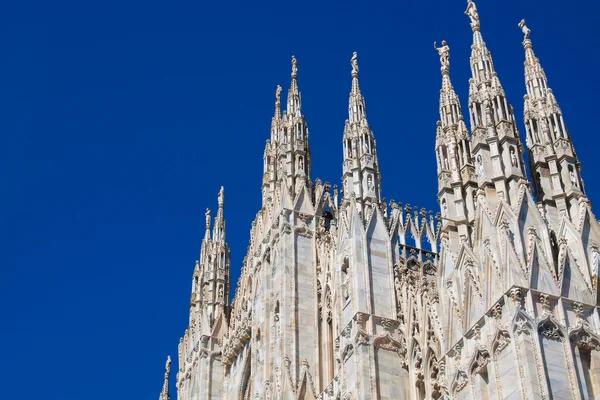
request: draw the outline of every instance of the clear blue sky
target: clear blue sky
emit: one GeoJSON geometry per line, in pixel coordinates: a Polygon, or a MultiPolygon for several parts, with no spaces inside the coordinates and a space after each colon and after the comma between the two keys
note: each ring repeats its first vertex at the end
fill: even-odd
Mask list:
{"type": "MultiPolygon", "coordinates": [[[[233,253],[232,284],[236,282],[249,238],[249,227],[259,207],[263,144],[268,137],[276,85],[289,86],[291,54],[298,58],[300,89],[310,132],[314,177],[337,184],[341,175],[342,135],[350,86],[350,56],[357,50],[368,116],[377,138],[385,198],[437,210],[434,144],[441,76],[433,41],[447,40],[451,48],[452,79],[466,109],[471,36],[465,1],[307,2],[230,2],[83,1],[37,2],[5,0],[0,18],[0,157],[3,218],[0,229],[3,258],[0,285],[3,399],[156,399],[160,391],[166,355],[176,356],[178,340],[186,326],[192,272],[203,234],[205,207],[215,208],[219,186],[225,185],[228,240],[233,253]]],[[[541,59],[575,141],[590,199],[600,201],[598,170],[598,69],[599,5],[591,0],[569,3],[553,0],[482,0],[478,2],[484,38],[492,52],[499,75],[522,128],[522,97],[524,92],[522,35],[516,24],[526,17],[536,52],[541,59]]]]}

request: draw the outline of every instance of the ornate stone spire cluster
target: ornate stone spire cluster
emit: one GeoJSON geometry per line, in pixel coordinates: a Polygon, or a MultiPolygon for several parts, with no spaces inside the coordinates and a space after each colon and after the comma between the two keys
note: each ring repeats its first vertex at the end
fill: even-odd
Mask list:
{"type": "Polygon", "coordinates": [[[312,184],[310,177],[311,163],[307,124],[301,108],[301,95],[298,85],[298,62],[292,55],[292,62],[291,83],[288,92],[286,109],[281,114],[281,87],[277,85],[276,94],[275,111],[271,126],[271,139],[267,141],[264,152],[263,197],[263,205],[279,202],[286,196],[293,198],[305,187],[311,192],[312,184]]]}
{"type": "MultiPolygon", "coordinates": [[[[233,302],[229,302],[230,253],[225,241],[224,192],[221,187],[215,219],[207,209],[201,255],[194,268],[189,325],[179,345],[178,396],[180,400],[215,399],[377,400],[472,399],[600,399],[600,316],[598,309],[600,294],[600,227],[584,194],[579,163],[560,110],[533,49],[525,21],[519,25],[525,36],[525,119],[536,200],[524,172],[523,149],[515,120],[481,33],[481,23],[475,2],[469,0],[467,10],[473,34],[469,103],[471,135],[465,123],[459,98],[450,79],[450,48],[445,41],[437,48],[442,75],[435,145],[441,215],[381,198],[381,176],[374,136],[366,117],[366,105],[359,83],[358,57],[355,52],[350,60],[352,82],[343,137],[343,198],[336,187],[320,180],[311,181],[307,125],[301,109],[297,60],[293,56],[291,82],[284,111],[281,106],[281,86],[277,87],[270,136],[264,150],[263,203],[252,224],[249,243],[233,302]]],[[[169,358],[160,400],[168,400],[169,358]]]]}
{"type": "Polygon", "coordinates": [[[527,93],[524,97],[524,115],[532,174],[536,197],[544,205],[545,211],[552,220],[558,221],[563,214],[575,222],[580,213],[578,203],[580,199],[585,200],[585,194],[580,173],[581,167],[563,117],[561,110],[551,89],[543,69],[533,50],[532,42],[530,38],[531,31],[522,19],[518,27],[523,31],[524,37],[523,45],[525,52],[525,80],[527,93]]]}

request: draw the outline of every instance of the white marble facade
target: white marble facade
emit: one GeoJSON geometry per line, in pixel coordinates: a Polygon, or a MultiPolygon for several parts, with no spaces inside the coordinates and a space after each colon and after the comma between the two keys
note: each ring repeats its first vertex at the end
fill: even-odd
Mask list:
{"type": "MultiPolygon", "coordinates": [[[[450,79],[450,48],[445,41],[437,48],[441,64],[440,118],[436,134],[440,213],[435,218],[431,212],[382,200],[381,175],[374,136],[366,118],[365,101],[359,87],[357,54],[351,58],[352,85],[343,137],[342,188],[311,179],[311,157],[297,78],[297,61],[292,58],[292,80],[283,112],[280,86],[277,90],[270,138],[265,145],[262,206],[255,219],[235,298],[230,302],[230,255],[225,235],[224,194],[221,189],[215,221],[207,209],[205,238],[193,275],[189,325],[178,347],[177,391],[179,400],[230,399],[600,399],[600,328],[598,274],[600,259],[600,228],[584,190],[580,164],[559,107],[533,49],[525,21],[518,25],[524,32],[526,94],[524,103],[526,135],[532,181],[525,174],[524,148],[513,114],[481,33],[477,6],[470,0],[467,11],[473,33],[468,125],[450,79]]],[[[169,361],[160,400],[168,400],[169,361]]]]}

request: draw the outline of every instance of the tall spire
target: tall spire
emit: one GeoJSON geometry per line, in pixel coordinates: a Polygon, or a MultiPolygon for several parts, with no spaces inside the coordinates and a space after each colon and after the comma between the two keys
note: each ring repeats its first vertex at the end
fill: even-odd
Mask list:
{"type": "Polygon", "coordinates": [[[468,137],[468,132],[465,124],[459,99],[451,82],[450,75],[450,49],[445,40],[444,40],[441,47],[437,48],[434,41],[434,47],[437,51],[440,57],[442,80],[442,86],[440,92],[440,121],[443,127],[457,125],[459,129],[454,132],[459,140],[468,137]]]}
{"type": "Polygon", "coordinates": [[[502,88],[497,78],[491,54],[486,45],[482,37],[479,13],[473,0],[468,0],[468,5],[465,14],[469,17],[471,21],[470,25],[473,33],[473,40],[471,58],[471,66],[473,78],[476,84],[480,84],[486,81],[493,80],[497,81],[493,83],[503,92],[502,88]]]}
{"type": "Polygon", "coordinates": [[[470,18],[473,35],[473,41],[470,62],[472,74],[470,81],[469,106],[471,119],[472,139],[472,153],[477,165],[477,176],[479,188],[494,188],[494,192],[486,191],[488,199],[493,203],[504,199],[510,204],[518,199],[521,182],[525,181],[525,172],[522,153],[524,152],[514,118],[513,110],[507,101],[506,96],[496,72],[491,54],[482,38],[479,13],[473,0],[469,0],[465,14],[470,18]]]}
{"type": "Polygon", "coordinates": [[[586,197],[581,176],[581,165],[578,159],[561,111],[539,60],[535,55],[530,37],[531,31],[523,19],[518,25],[524,36],[523,45],[525,52],[525,80],[527,93],[524,97],[524,114],[532,175],[537,199],[544,205],[549,222],[555,225],[559,223],[560,214],[573,218],[579,208],[576,203],[580,197],[586,197]]]}
{"type": "Polygon", "coordinates": [[[470,237],[467,222],[474,220],[473,192],[476,188],[476,183],[473,178],[474,174],[474,168],[471,162],[471,143],[462,113],[459,99],[450,80],[450,49],[445,40],[439,49],[434,41],[434,46],[440,57],[442,80],[442,86],[440,92],[440,119],[437,130],[436,139],[436,153],[438,172],[438,195],[444,218],[456,222],[453,226],[444,223],[444,228],[456,230],[460,236],[470,237]]]}
{"type": "Polygon", "coordinates": [[[349,118],[346,122],[343,137],[344,151],[343,176],[344,198],[349,199],[353,194],[357,201],[357,205],[361,209],[368,204],[379,204],[381,196],[381,176],[377,156],[375,138],[366,118],[366,104],[360,89],[358,78],[359,69],[357,52],[354,52],[351,61],[352,86],[349,98],[349,118]]]}
{"type": "Polygon", "coordinates": [[[274,119],[278,120],[281,119],[281,95],[282,89],[280,85],[278,85],[276,90],[276,94],[275,111],[274,119]]]}
{"type": "Polygon", "coordinates": [[[360,90],[359,81],[359,70],[357,58],[357,52],[354,52],[351,59],[352,71],[352,86],[350,95],[349,108],[349,121],[352,123],[359,122],[363,119],[367,120],[366,119],[366,109],[365,102],[360,90]]]}
{"type": "Polygon", "coordinates": [[[159,398],[159,400],[170,400],[169,385],[171,359],[169,355],[166,362],[165,371],[163,385],[159,398]]]}
{"type": "Polygon", "coordinates": [[[547,95],[548,89],[547,79],[538,58],[535,56],[532,45],[531,39],[529,38],[531,31],[525,24],[524,18],[519,24],[519,28],[523,31],[524,37],[523,45],[525,50],[525,76],[527,88],[527,93],[530,99],[538,99],[547,95]]]}
{"type": "Polygon", "coordinates": [[[301,116],[301,98],[298,86],[297,78],[298,72],[298,67],[296,58],[292,55],[292,60],[291,85],[288,91],[287,106],[287,115],[297,116],[301,116]]]}
{"type": "Polygon", "coordinates": [[[224,209],[224,187],[221,187],[218,196],[218,210],[217,215],[215,219],[215,222],[213,234],[213,240],[216,242],[225,242],[225,232],[224,209]]]}
{"type": "Polygon", "coordinates": [[[204,239],[206,240],[210,240],[211,217],[211,213],[210,209],[207,208],[205,214],[205,224],[206,226],[205,231],[205,235],[204,239]]]}

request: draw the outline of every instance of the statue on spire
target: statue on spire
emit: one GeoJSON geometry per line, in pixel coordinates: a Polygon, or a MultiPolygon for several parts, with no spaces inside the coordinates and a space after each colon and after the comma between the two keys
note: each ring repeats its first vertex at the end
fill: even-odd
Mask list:
{"type": "Polygon", "coordinates": [[[278,85],[276,91],[275,96],[276,94],[275,111],[275,118],[278,119],[281,117],[281,95],[282,89],[280,85],[278,85]]]}
{"type": "Polygon", "coordinates": [[[224,202],[224,188],[225,187],[221,186],[218,196],[218,202],[219,208],[223,208],[224,202]]]}
{"type": "Polygon", "coordinates": [[[209,230],[210,228],[211,218],[211,214],[210,209],[207,208],[205,214],[206,229],[209,230]]]}
{"type": "Polygon", "coordinates": [[[472,0],[468,0],[468,6],[465,12],[466,16],[467,14],[471,20],[471,27],[474,29],[478,29],[480,26],[480,21],[479,16],[476,5],[475,4],[472,0]]]}
{"type": "Polygon", "coordinates": [[[357,52],[354,52],[352,58],[351,57],[352,72],[352,76],[357,78],[359,69],[358,65],[357,56],[357,52]]]}
{"type": "Polygon", "coordinates": [[[529,28],[526,26],[525,19],[522,19],[518,25],[521,29],[524,35],[524,40],[528,40],[529,38],[530,32],[531,32],[529,28]]]}
{"type": "Polygon", "coordinates": [[[292,56],[292,73],[291,75],[294,80],[297,76],[298,70],[297,64],[297,61],[295,57],[296,56],[292,56]]]}
{"type": "Polygon", "coordinates": [[[436,46],[436,42],[434,42],[434,47],[438,53],[440,57],[440,62],[443,70],[444,69],[449,69],[450,64],[449,59],[450,59],[450,55],[449,53],[450,49],[445,40],[443,40],[442,43],[442,47],[437,48],[439,47],[436,46]]]}

